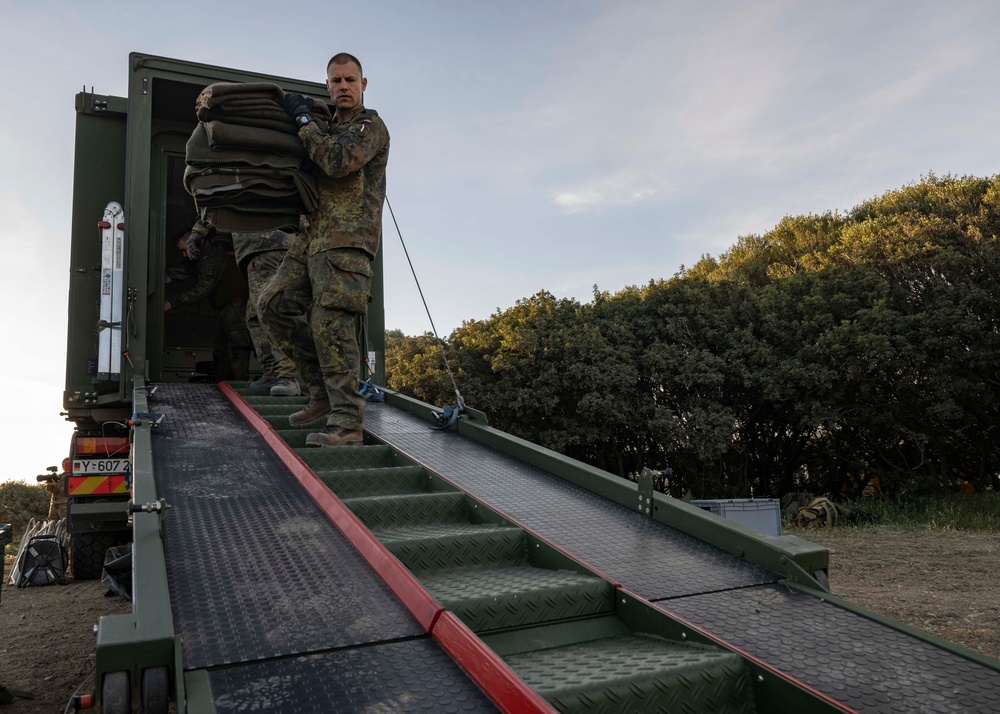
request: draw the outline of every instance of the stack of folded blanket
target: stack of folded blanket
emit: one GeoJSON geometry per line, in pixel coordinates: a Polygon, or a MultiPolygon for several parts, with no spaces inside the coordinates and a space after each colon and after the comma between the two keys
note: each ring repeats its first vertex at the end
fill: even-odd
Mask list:
{"type": "MultiPolygon", "coordinates": [[[[206,87],[197,98],[196,111],[199,122],[187,143],[184,185],[194,198],[200,214],[220,231],[231,233],[258,232],[278,229],[295,230],[299,226],[299,214],[312,212],[316,206],[316,182],[310,171],[313,167],[297,134],[296,126],[281,104],[284,92],[278,85],[267,83],[218,83],[206,87]]],[[[322,127],[332,116],[326,104],[317,102],[313,111],[314,117],[322,127]]]]}

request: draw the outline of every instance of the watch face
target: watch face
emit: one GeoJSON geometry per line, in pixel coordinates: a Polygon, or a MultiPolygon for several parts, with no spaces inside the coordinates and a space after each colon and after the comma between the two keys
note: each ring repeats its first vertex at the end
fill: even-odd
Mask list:
{"type": "Polygon", "coordinates": [[[310,122],[310,118],[308,115],[304,114],[299,116],[298,120],[299,126],[303,126],[310,122]]]}

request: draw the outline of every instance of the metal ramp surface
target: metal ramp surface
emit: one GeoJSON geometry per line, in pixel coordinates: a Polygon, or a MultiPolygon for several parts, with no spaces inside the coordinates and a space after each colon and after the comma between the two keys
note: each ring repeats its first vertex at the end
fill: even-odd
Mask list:
{"type": "Polygon", "coordinates": [[[152,446],[157,492],[173,506],[164,521],[164,546],[174,628],[182,639],[183,670],[207,675],[216,711],[326,712],[333,711],[492,711],[493,704],[413,618],[292,476],[261,437],[249,427],[215,385],[159,385],[154,401],[165,418],[153,433],[152,446]]]}
{"type": "Polygon", "coordinates": [[[665,611],[697,625],[744,652],[771,665],[855,711],[881,714],[911,712],[1000,712],[1000,671],[816,595],[778,582],[783,578],[546,472],[454,432],[432,430],[428,422],[387,404],[368,404],[364,429],[420,464],[495,507],[523,525],[665,611]]]}
{"type": "Polygon", "coordinates": [[[152,435],[152,456],[158,494],[174,506],[163,522],[167,576],[175,631],[179,634],[185,679],[215,711],[492,711],[550,711],[734,711],[756,711],[1000,712],[1000,673],[988,663],[912,634],[790,580],[676,528],[603,496],[457,432],[432,430],[430,422],[392,404],[368,404],[365,420],[366,446],[304,449],[305,429],[288,429],[287,414],[300,407],[300,400],[237,395],[229,386],[161,385],[154,401],[166,417],[152,435]],[[490,685],[499,678],[510,699],[490,685]],[[536,547],[551,551],[535,563],[536,547]]]}

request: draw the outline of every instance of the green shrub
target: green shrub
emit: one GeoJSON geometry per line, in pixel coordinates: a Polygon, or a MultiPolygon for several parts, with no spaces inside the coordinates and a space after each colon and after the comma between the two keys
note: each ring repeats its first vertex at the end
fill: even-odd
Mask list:
{"type": "Polygon", "coordinates": [[[7,552],[15,552],[28,523],[31,519],[44,520],[48,512],[49,496],[43,485],[32,485],[22,482],[11,481],[0,483],[0,523],[12,523],[13,541],[7,548],[7,552]]]}

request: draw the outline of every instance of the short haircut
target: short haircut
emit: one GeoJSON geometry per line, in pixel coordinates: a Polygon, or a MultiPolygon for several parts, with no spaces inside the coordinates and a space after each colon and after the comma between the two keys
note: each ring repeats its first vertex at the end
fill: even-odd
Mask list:
{"type": "Polygon", "coordinates": [[[334,55],[329,61],[327,67],[327,74],[331,65],[336,64],[342,64],[353,63],[359,68],[359,72],[363,77],[363,71],[361,63],[356,57],[348,53],[342,52],[334,55]]]}

